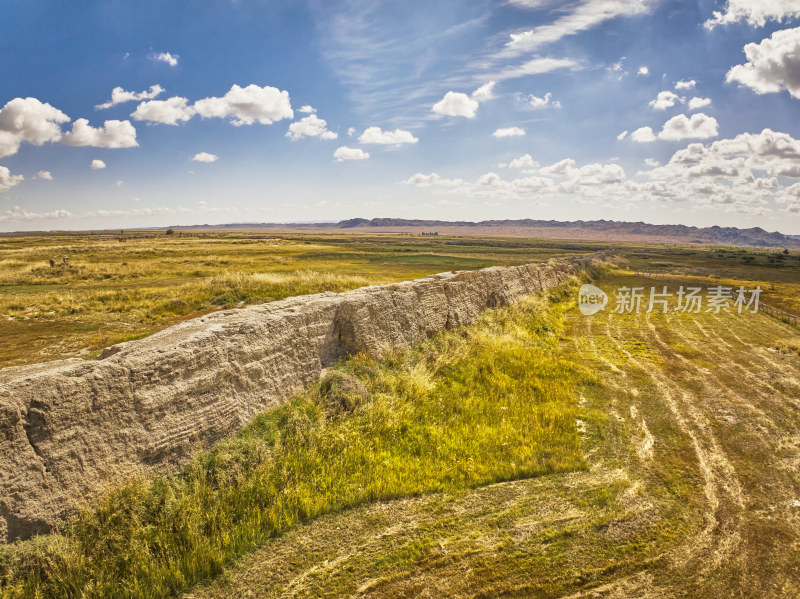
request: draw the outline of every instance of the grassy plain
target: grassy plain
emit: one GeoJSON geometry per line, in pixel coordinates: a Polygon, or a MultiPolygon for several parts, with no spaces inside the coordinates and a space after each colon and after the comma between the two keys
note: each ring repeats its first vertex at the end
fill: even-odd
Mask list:
{"type": "Polygon", "coordinates": [[[535,262],[586,250],[578,246],[560,247],[524,239],[342,234],[204,233],[167,235],[156,233],[42,235],[38,236],[0,236],[0,330],[4,342],[0,347],[0,367],[31,363],[67,357],[94,357],[107,345],[148,335],[178,321],[218,309],[271,301],[291,296],[328,291],[343,291],[367,285],[403,281],[439,272],[535,262]],[[64,257],[69,257],[69,267],[60,265],[64,257]]]}
{"type": "MultiPolygon", "coordinates": [[[[193,598],[366,596],[524,597],[800,597],[800,342],[798,330],[763,314],[615,314],[611,308],[588,318],[575,310],[574,287],[488,314],[470,329],[446,332],[410,351],[375,360],[359,356],[344,362],[317,387],[280,409],[262,416],[238,436],[199,456],[181,475],[137,481],[114,490],[58,534],[0,549],[0,590],[12,597],[162,597],[188,591],[193,598]]],[[[342,277],[408,278],[442,270],[535,260],[581,250],[580,246],[520,240],[449,238],[287,236],[288,253],[307,242],[319,264],[340,265],[327,271],[342,277]]],[[[612,295],[617,287],[673,284],[632,275],[636,271],[667,273],[708,284],[762,285],[769,302],[792,310],[800,293],[798,256],[751,250],[645,247],[622,247],[622,267],[596,274],[595,283],[612,295]]],[[[234,289],[253,290],[250,276],[266,273],[255,251],[236,263],[234,289]]],[[[197,247],[237,247],[227,236],[189,241],[197,247]]],[[[300,289],[296,253],[282,271],[300,289]]],[[[261,301],[263,291],[248,291],[241,301],[261,301]]],[[[310,292],[321,278],[308,275],[305,284],[310,292]]],[[[203,288],[189,277],[184,291],[203,288]]],[[[152,323],[159,328],[179,314],[152,323]]]]}

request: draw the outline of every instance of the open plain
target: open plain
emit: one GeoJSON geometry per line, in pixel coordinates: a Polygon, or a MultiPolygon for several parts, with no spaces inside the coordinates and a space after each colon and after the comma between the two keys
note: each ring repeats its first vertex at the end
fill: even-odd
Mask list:
{"type": "MultiPolygon", "coordinates": [[[[485,313],[476,323],[443,331],[407,350],[345,357],[284,406],[263,413],[237,435],[197,454],[181,472],[119,480],[53,533],[0,547],[0,590],[8,597],[278,597],[359,596],[792,597],[800,593],[800,335],[795,327],[763,312],[615,312],[615,291],[623,287],[735,286],[762,287],[762,302],[798,314],[800,271],[797,252],[723,247],[698,248],[629,244],[552,290],[485,313]],[[588,317],[577,309],[577,288],[590,280],[611,297],[607,309],[588,317]]],[[[108,344],[149,334],[190,317],[296,295],[404,280],[438,272],[548,261],[610,248],[607,244],[513,238],[239,232],[168,235],[163,232],[133,234],[126,240],[79,235],[2,238],[3,329],[15,342],[4,345],[4,366],[75,356],[92,359],[108,344]],[[69,255],[70,266],[48,266],[49,256],[69,255]]]]}

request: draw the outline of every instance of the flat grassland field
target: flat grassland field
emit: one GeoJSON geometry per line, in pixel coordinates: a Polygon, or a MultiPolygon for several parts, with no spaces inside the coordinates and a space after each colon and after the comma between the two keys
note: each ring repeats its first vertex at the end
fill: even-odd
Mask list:
{"type": "MultiPolygon", "coordinates": [[[[443,331],[414,349],[377,358],[354,356],[333,367],[317,385],[200,455],[180,473],[121,483],[54,534],[0,548],[0,596],[17,597],[271,597],[411,597],[798,597],[800,590],[800,335],[797,328],[764,313],[615,313],[613,292],[621,287],[727,286],[763,289],[761,300],[788,312],[800,314],[800,253],[751,249],[629,245],[619,246],[613,262],[514,306],[490,311],[466,330],[443,331]],[[589,278],[611,296],[608,310],[584,317],[576,307],[578,285],[589,278]]],[[[607,245],[510,238],[398,235],[267,233],[159,233],[115,235],[0,236],[1,367],[77,355],[90,358],[108,344],[149,334],[179,320],[224,307],[409,279],[443,271],[535,262],[602,249],[607,245]],[[70,266],[48,264],[67,255],[70,266]]]]}
{"type": "MultiPolygon", "coordinates": [[[[78,356],[93,358],[108,345],[145,336],[181,320],[211,311],[325,291],[343,291],[367,285],[404,281],[440,272],[536,262],[611,247],[601,243],[563,243],[517,238],[385,234],[223,233],[176,233],[170,236],[161,231],[117,234],[0,235],[0,367],[78,356]]],[[[745,281],[763,284],[766,299],[795,313],[800,312],[797,271],[800,267],[800,254],[785,256],[779,251],[732,249],[665,248],[632,245],[621,248],[634,269],[696,275],[698,281],[745,281]]]]}

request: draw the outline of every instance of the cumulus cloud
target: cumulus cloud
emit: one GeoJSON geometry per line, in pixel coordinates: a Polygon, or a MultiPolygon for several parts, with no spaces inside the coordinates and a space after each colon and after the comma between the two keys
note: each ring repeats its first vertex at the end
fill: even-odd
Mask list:
{"type": "Polygon", "coordinates": [[[576,163],[574,159],[567,158],[545,167],[541,168],[540,171],[542,174],[553,175],[566,175],[573,171],[576,163]]]}
{"type": "Polygon", "coordinates": [[[494,98],[493,91],[496,84],[496,81],[491,81],[476,89],[471,96],[475,101],[481,102],[492,99],[494,98]]]}
{"type": "Polygon", "coordinates": [[[162,52],[160,53],[155,53],[150,56],[151,59],[158,62],[163,62],[167,64],[172,67],[177,66],[179,58],[178,54],[174,54],[167,52],[162,52]]]}
{"type": "Polygon", "coordinates": [[[207,118],[230,118],[231,122],[236,126],[252,124],[256,122],[267,125],[283,119],[290,119],[294,116],[288,92],[269,86],[260,87],[254,84],[249,85],[243,88],[235,84],[223,97],[211,97],[196,101],[193,107],[197,114],[207,118]]]}
{"type": "Polygon", "coordinates": [[[661,91],[657,96],[657,98],[649,102],[649,105],[656,110],[663,110],[675,106],[675,104],[679,102],[683,103],[686,100],[671,91],[667,90],[665,91],[661,91]]]}
{"type": "Polygon", "coordinates": [[[775,93],[785,89],[794,97],[800,99],[800,28],[775,31],[770,38],[765,38],[759,43],[749,43],[743,48],[748,62],[733,67],[728,72],[726,78],[727,82],[736,82],[753,90],[758,94],[775,93]]]}
{"type": "Polygon", "coordinates": [[[61,140],[62,144],[73,146],[88,146],[104,148],[122,148],[139,147],[136,138],[136,131],[130,121],[106,120],[103,127],[97,128],[90,126],[87,119],[78,119],[73,124],[72,130],[64,134],[61,140]]]}
{"type": "Polygon", "coordinates": [[[309,116],[304,117],[297,121],[290,124],[286,136],[294,140],[298,140],[304,137],[318,137],[324,140],[330,140],[338,138],[338,134],[327,129],[327,122],[313,114],[309,114],[309,116]]]}
{"type": "Polygon", "coordinates": [[[96,170],[103,169],[107,166],[105,162],[101,160],[97,159],[91,161],[90,167],[91,169],[96,170]]]}
{"type": "Polygon", "coordinates": [[[624,140],[627,136],[629,132],[628,130],[624,130],[619,134],[617,136],[617,140],[624,140]]]}
{"type": "Polygon", "coordinates": [[[366,129],[358,139],[360,143],[365,144],[388,145],[413,144],[419,141],[411,132],[405,130],[399,129],[392,131],[384,131],[378,127],[374,126],[366,129]]]}
{"type": "Polygon", "coordinates": [[[640,67],[637,72],[637,75],[644,76],[648,75],[649,73],[649,68],[646,66],[640,66],[640,67]]]}
{"type": "Polygon", "coordinates": [[[652,168],[658,167],[660,164],[660,162],[652,158],[646,158],[644,161],[646,165],[652,168]]]}
{"type": "Polygon", "coordinates": [[[96,109],[100,110],[107,109],[115,105],[131,101],[137,101],[153,99],[165,91],[160,85],[157,84],[150,87],[149,91],[135,92],[125,90],[121,87],[115,87],[112,92],[110,101],[96,106],[96,109]]]}
{"type": "Polygon", "coordinates": [[[595,163],[581,167],[572,173],[568,172],[577,184],[582,185],[595,185],[615,183],[623,181],[626,177],[624,170],[619,164],[605,164],[595,163]]]}
{"type": "Polygon", "coordinates": [[[188,121],[195,113],[194,109],[188,105],[188,99],[181,97],[173,97],[166,100],[154,100],[143,102],[137,106],[136,110],[130,116],[135,120],[172,125],[176,125],[180,122],[188,121]]]}
{"type": "Polygon", "coordinates": [[[53,178],[52,174],[48,171],[40,170],[34,177],[34,179],[47,180],[52,180],[53,178]]]}
{"type": "Polygon", "coordinates": [[[341,146],[335,150],[333,156],[337,161],[364,160],[369,158],[370,154],[359,148],[353,148],[346,146],[341,146]]]}
{"type": "Polygon", "coordinates": [[[41,102],[34,97],[11,99],[0,111],[0,157],[9,156],[15,154],[23,141],[39,146],[47,142],[55,142],[60,140],[62,135],[61,124],[71,121],[69,117],[61,111],[46,103],[41,102]]]}
{"type": "Polygon", "coordinates": [[[31,212],[17,205],[0,213],[0,222],[17,221],[25,221],[42,220],[64,218],[72,216],[70,212],[66,210],[56,210],[48,212],[38,213],[31,212]]]}
{"type": "Polygon", "coordinates": [[[534,161],[530,154],[526,154],[512,160],[508,165],[509,168],[537,168],[540,166],[538,162],[534,161]]]}
{"type": "Polygon", "coordinates": [[[635,142],[642,143],[646,143],[655,141],[656,137],[651,127],[646,126],[637,129],[631,133],[631,139],[635,142]]]}
{"type": "Polygon", "coordinates": [[[24,175],[12,175],[8,167],[0,166],[0,192],[6,192],[24,180],[24,175]]]}
{"type": "Polygon", "coordinates": [[[561,106],[560,101],[552,101],[552,92],[547,92],[542,98],[531,94],[526,98],[528,106],[533,109],[541,109],[549,107],[560,108],[561,106]]]}
{"type": "Polygon", "coordinates": [[[630,136],[634,142],[643,143],[653,142],[657,139],[672,141],[687,139],[705,139],[718,136],[718,123],[715,118],[702,113],[696,113],[690,118],[682,114],[669,119],[663,126],[657,137],[651,127],[646,126],[633,131],[630,136]]]}
{"type": "Polygon", "coordinates": [[[463,93],[459,92],[448,91],[441,100],[433,105],[432,110],[435,113],[444,116],[474,118],[480,103],[463,93]]]}
{"type": "Polygon", "coordinates": [[[791,200],[791,187],[782,189],[778,177],[800,178],[800,141],[785,133],[765,129],[760,133],[743,133],[731,139],[716,140],[708,145],[695,142],[675,152],[667,164],[642,173],[652,180],[643,184],[626,182],[632,191],[639,194],[641,198],[675,202],[690,202],[698,209],[712,208],[748,214],[765,211],[770,198],[780,204],[791,200]]]}
{"type": "Polygon", "coordinates": [[[712,101],[710,98],[693,97],[689,100],[688,105],[688,110],[695,110],[706,107],[711,105],[712,101]]]}
{"type": "Polygon", "coordinates": [[[723,11],[713,11],[713,18],[705,22],[704,26],[708,29],[712,29],[718,25],[724,25],[744,21],[753,26],[762,27],[769,21],[782,22],[789,19],[800,17],[800,7],[796,0],[728,0],[723,11]]]}
{"type": "Polygon", "coordinates": [[[694,80],[681,80],[675,83],[675,89],[680,90],[684,90],[693,89],[696,85],[697,82],[694,80]]]}
{"type": "Polygon", "coordinates": [[[218,156],[217,155],[205,152],[199,152],[192,157],[192,161],[204,163],[212,163],[218,160],[218,156]]]}
{"type": "Polygon", "coordinates": [[[492,133],[493,136],[500,138],[506,137],[525,136],[526,133],[524,129],[519,127],[513,126],[515,127],[503,128],[499,128],[492,133]]]}
{"type": "Polygon", "coordinates": [[[316,113],[316,109],[309,105],[302,105],[298,110],[298,112],[306,114],[311,114],[316,113]]]}
{"type": "Polygon", "coordinates": [[[705,139],[718,136],[718,122],[714,118],[702,113],[697,113],[688,118],[682,114],[669,119],[664,125],[658,136],[659,139],[676,141],[686,139],[705,139]]]}
{"type": "Polygon", "coordinates": [[[418,186],[419,187],[444,186],[453,186],[460,185],[464,182],[460,179],[445,179],[441,177],[436,173],[425,174],[421,173],[416,173],[416,174],[403,181],[402,184],[418,186]]]}

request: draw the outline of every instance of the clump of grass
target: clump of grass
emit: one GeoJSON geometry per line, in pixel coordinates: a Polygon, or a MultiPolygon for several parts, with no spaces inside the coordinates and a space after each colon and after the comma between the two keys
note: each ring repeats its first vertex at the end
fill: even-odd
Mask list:
{"type": "Polygon", "coordinates": [[[325,374],[319,385],[319,393],[325,404],[329,415],[334,418],[343,415],[350,414],[365,405],[371,398],[371,393],[363,383],[355,376],[349,373],[335,370],[325,374]]]}
{"type": "Polygon", "coordinates": [[[380,360],[358,355],[332,368],[318,385],[280,408],[260,416],[237,436],[200,455],[177,476],[142,478],[111,490],[92,507],[73,519],[60,533],[0,550],[0,590],[9,597],[167,597],[219,574],[227,564],[292,527],[319,515],[369,502],[438,491],[452,491],[507,480],[586,468],[575,423],[577,406],[575,388],[580,372],[556,353],[564,312],[571,302],[563,292],[487,313],[470,329],[441,333],[413,350],[393,353],[380,360]]]}

